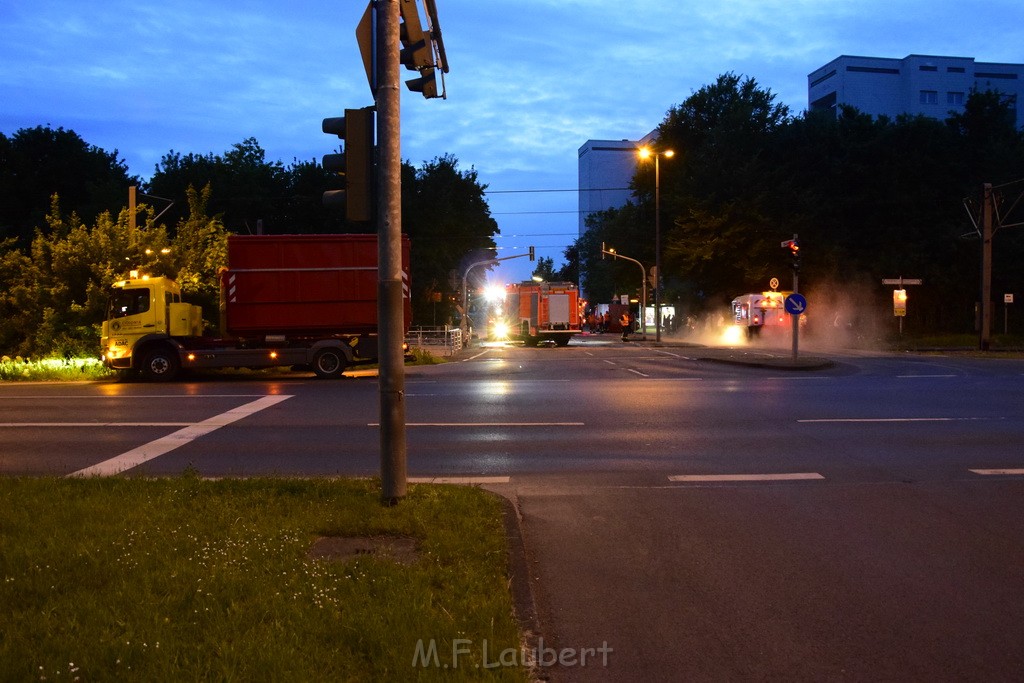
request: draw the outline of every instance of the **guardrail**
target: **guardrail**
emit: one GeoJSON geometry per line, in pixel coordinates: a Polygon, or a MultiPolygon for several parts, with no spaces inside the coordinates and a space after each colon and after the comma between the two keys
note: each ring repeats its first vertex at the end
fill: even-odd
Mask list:
{"type": "Polygon", "coordinates": [[[420,348],[439,355],[450,356],[462,349],[463,345],[462,331],[458,328],[446,326],[442,327],[411,327],[407,334],[406,341],[410,347],[420,348]]]}

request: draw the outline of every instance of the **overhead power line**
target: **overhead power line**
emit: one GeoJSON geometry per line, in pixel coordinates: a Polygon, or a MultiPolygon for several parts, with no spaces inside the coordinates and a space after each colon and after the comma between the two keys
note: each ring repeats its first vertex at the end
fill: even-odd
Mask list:
{"type": "Polygon", "coordinates": [[[585,192],[618,191],[627,191],[633,189],[628,187],[618,187],[616,188],[583,188],[561,189],[533,189],[511,190],[485,190],[483,194],[505,194],[528,193],[557,193],[574,192],[572,193],[585,192]]]}

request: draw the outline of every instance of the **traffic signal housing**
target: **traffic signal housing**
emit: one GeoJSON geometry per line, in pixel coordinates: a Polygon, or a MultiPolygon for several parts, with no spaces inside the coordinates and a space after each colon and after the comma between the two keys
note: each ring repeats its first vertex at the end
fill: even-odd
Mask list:
{"type": "Polygon", "coordinates": [[[788,248],[791,262],[791,266],[794,271],[798,271],[800,267],[800,247],[797,239],[793,239],[782,242],[781,247],[788,248]]]}
{"type": "Polygon", "coordinates": [[[416,0],[400,0],[400,12],[402,21],[399,28],[401,45],[400,54],[400,61],[407,69],[419,72],[419,77],[405,81],[408,89],[413,92],[420,92],[426,99],[438,97],[432,36],[423,30],[417,6],[416,0]]]}
{"type": "Polygon", "coordinates": [[[374,164],[374,109],[369,107],[360,109],[346,109],[344,117],[323,118],[322,127],[323,133],[336,135],[344,141],[344,153],[323,155],[322,164],[325,171],[343,176],[345,189],[325,191],[323,195],[324,206],[337,206],[344,204],[347,221],[368,222],[374,218],[376,180],[374,164]]]}

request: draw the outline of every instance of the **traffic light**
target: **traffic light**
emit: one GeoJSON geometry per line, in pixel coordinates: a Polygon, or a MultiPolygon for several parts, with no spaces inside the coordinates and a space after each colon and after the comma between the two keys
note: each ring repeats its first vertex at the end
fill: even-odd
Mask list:
{"type": "Polygon", "coordinates": [[[529,258],[530,262],[535,261],[535,247],[533,246],[529,246],[529,258]]]}
{"type": "Polygon", "coordinates": [[[375,204],[374,200],[376,181],[374,169],[374,111],[372,107],[360,109],[346,109],[344,117],[324,118],[322,124],[322,132],[335,135],[344,140],[344,153],[323,155],[322,164],[325,171],[344,176],[344,189],[326,191],[323,195],[324,206],[336,206],[344,203],[348,221],[365,222],[373,219],[375,204]]]}
{"type": "Polygon", "coordinates": [[[419,92],[426,98],[438,98],[432,37],[429,33],[423,31],[416,0],[400,0],[400,11],[401,15],[400,34],[401,47],[400,54],[400,61],[407,69],[419,72],[419,77],[405,81],[410,91],[419,92]]]}
{"type": "Polygon", "coordinates": [[[789,251],[791,262],[791,266],[794,271],[798,271],[800,267],[800,249],[798,239],[793,239],[782,242],[781,246],[789,249],[789,251]]]}

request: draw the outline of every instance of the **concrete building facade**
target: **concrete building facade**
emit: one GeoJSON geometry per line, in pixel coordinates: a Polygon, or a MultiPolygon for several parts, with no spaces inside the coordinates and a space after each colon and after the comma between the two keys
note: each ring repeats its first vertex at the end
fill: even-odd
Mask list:
{"type": "Polygon", "coordinates": [[[586,231],[586,218],[594,213],[624,206],[631,198],[630,184],[637,168],[638,160],[637,149],[657,138],[655,130],[639,140],[588,140],[578,149],[578,178],[579,202],[578,235],[582,236],[586,231]]]}
{"type": "Polygon", "coordinates": [[[1007,96],[1013,110],[1017,127],[1024,127],[1024,109],[1020,105],[1024,91],[1024,64],[975,62],[974,58],[944,56],[910,55],[901,59],[843,55],[808,74],[808,101],[810,111],[836,111],[840,105],[850,105],[867,114],[893,118],[900,114],[922,115],[942,120],[952,113],[962,113],[968,96],[972,89],[997,91],[1007,96]]]}

